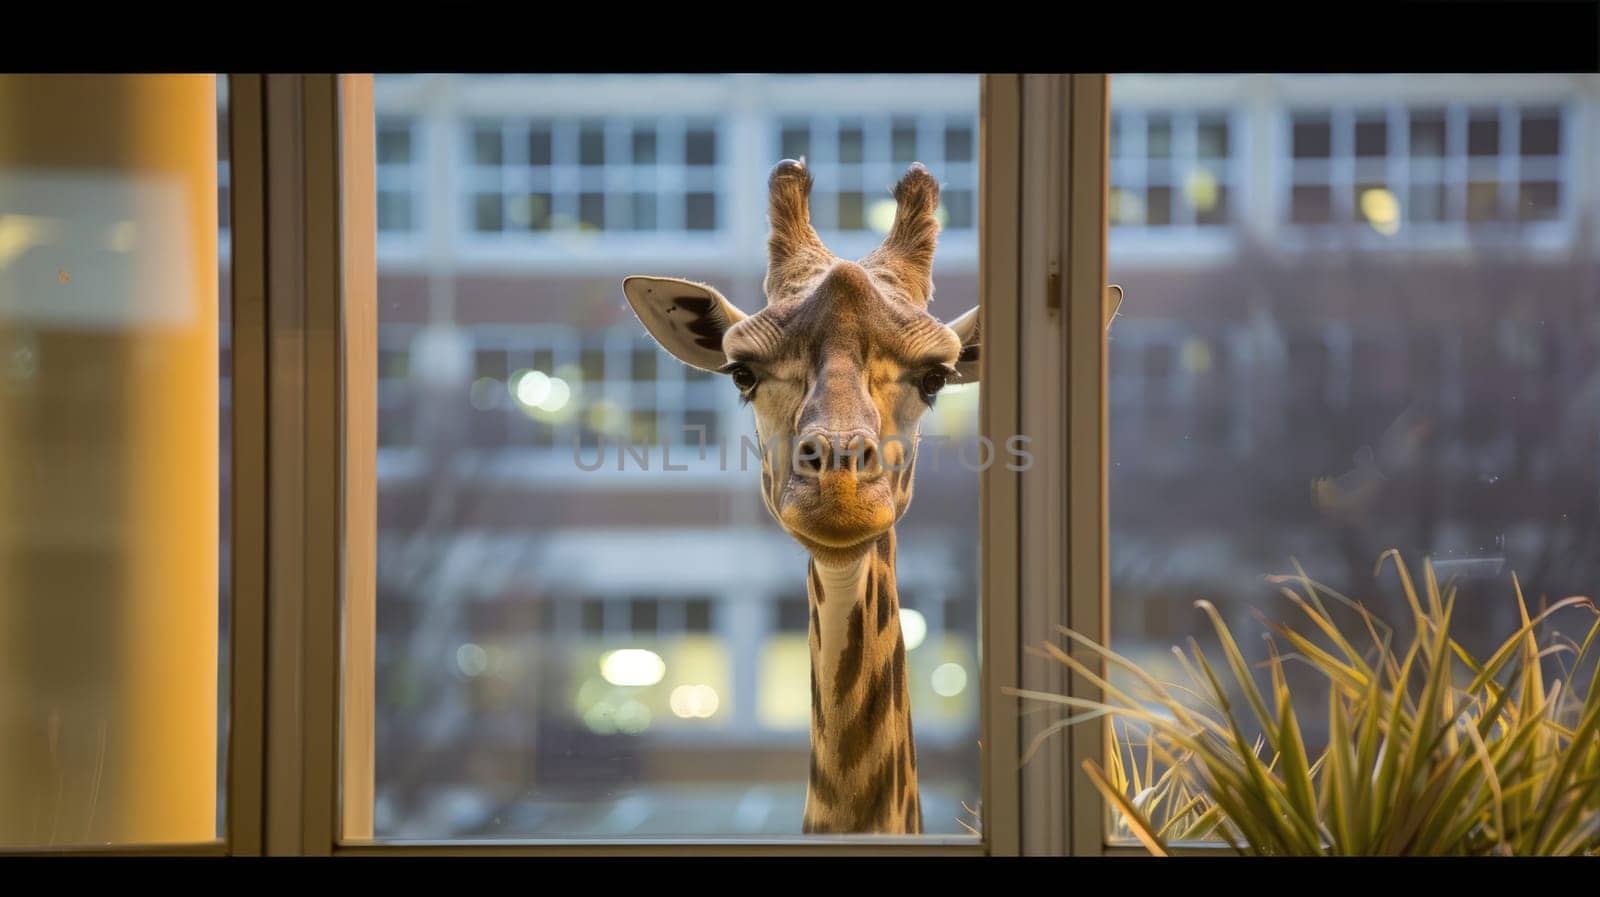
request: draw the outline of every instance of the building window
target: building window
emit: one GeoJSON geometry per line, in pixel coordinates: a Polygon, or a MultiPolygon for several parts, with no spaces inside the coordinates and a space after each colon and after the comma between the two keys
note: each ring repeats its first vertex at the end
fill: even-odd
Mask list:
{"type": "Polygon", "coordinates": [[[1289,182],[1285,216],[1291,225],[1364,225],[1388,237],[1408,226],[1550,221],[1561,217],[1563,116],[1560,107],[1466,102],[1402,107],[1339,107],[1294,110],[1289,113],[1289,182]]]}
{"type": "Polygon", "coordinates": [[[1110,140],[1111,163],[1108,214],[1109,224],[1115,228],[1151,228],[1158,229],[1225,226],[1230,222],[1237,199],[1232,164],[1236,136],[1228,116],[1220,111],[1135,109],[1113,110],[1110,140]]]}
{"type": "Polygon", "coordinates": [[[895,206],[891,188],[912,162],[922,162],[941,182],[941,220],[945,231],[973,231],[976,226],[976,119],[969,113],[943,115],[906,113],[851,117],[817,116],[784,116],[777,125],[775,149],[782,158],[803,159],[813,172],[812,215],[816,228],[824,233],[887,232],[893,221],[895,206]]]}
{"type": "Polygon", "coordinates": [[[718,121],[699,118],[637,118],[621,117],[482,119],[467,126],[469,230],[475,234],[577,232],[715,232],[722,227],[725,217],[719,171],[725,163],[724,137],[718,121]]]}
{"type": "Polygon", "coordinates": [[[559,450],[570,455],[576,437],[586,460],[594,458],[601,440],[606,440],[608,464],[615,466],[617,443],[648,446],[652,466],[662,464],[661,445],[687,446],[689,450],[671,455],[673,465],[696,461],[703,427],[707,458],[716,457],[730,391],[719,380],[690,376],[686,366],[661,360],[660,351],[643,332],[625,326],[581,335],[561,326],[489,326],[469,328],[475,366],[470,391],[472,445],[559,450]]]}
{"type": "Polygon", "coordinates": [[[418,171],[419,149],[416,119],[384,116],[378,120],[376,139],[377,224],[380,234],[408,233],[418,230],[418,192],[421,176],[418,171]]]}

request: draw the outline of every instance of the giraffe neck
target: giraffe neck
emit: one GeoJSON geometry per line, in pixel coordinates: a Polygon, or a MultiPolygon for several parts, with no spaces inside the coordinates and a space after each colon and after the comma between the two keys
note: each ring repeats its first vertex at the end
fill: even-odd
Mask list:
{"type": "Polygon", "coordinates": [[[840,566],[821,564],[814,557],[808,567],[812,708],[810,776],[803,828],[808,833],[921,833],[922,825],[906,669],[906,652],[901,631],[894,562],[895,536],[891,529],[857,560],[840,566]]]}

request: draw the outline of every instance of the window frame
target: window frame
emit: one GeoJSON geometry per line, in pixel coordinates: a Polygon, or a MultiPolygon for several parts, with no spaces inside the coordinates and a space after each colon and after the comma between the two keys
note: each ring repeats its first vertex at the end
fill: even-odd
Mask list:
{"type": "MultiPolygon", "coordinates": [[[[1025,717],[1003,689],[1021,684],[1023,647],[1050,637],[1057,622],[1106,637],[1105,364],[1108,79],[1103,75],[983,76],[978,127],[978,254],[984,325],[979,431],[997,444],[1013,433],[1031,436],[1035,465],[1026,473],[991,464],[980,476],[982,825],[981,838],[865,836],[703,840],[369,841],[372,808],[377,346],[375,92],[371,75],[230,75],[234,239],[234,613],[226,851],[242,855],[680,855],[684,854],[1087,855],[1104,853],[1104,803],[1076,769],[1084,758],[1103,756],[1105,727],[1080,726],[1018,770],[1025,717]]],[[[1087,684],[1060,677],[1073,694],[1091,695],[1087,684]]],[[[438,138],[419,128],[422,153],[438,138]]]]}

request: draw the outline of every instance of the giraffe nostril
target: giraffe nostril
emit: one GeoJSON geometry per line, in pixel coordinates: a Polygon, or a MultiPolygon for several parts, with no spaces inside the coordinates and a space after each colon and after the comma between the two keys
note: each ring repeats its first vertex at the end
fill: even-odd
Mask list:
{"type": "Polygon", "coordinates": [[[863,445],[858,469],[858,473],[866,475],[879,472],[881,468],[877,442],[875,440],[863,438],[863,445]]]}
{"type": "Polygon", "coordinates": [[[806,436],[797,443],[794,459],[794,468],[796,472],[806,476],[819,476],[830,455],[828,442],[820,436],[806,436]]]}

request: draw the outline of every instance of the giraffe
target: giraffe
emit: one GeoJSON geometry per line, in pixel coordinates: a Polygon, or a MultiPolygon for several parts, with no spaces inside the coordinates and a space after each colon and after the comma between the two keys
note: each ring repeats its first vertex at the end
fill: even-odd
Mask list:
{"type": "Polygon", "coordinates": [[[761,495],[769,513],[807,552],[812,754],[802,825],[804,833],[921,833],[922,817],[895,569],[895,525],[910,504],[920,421],[946,383],[976,382],[979,352],[977,307],[943,324],[926,310],[933,294],[931,267],[938,235],[939,184],[920,162],[911,165],[894,189],[896,216],[883,243],[858,261],[841,260],[826,248],[810,223],[811,174],[802,160],[783,160],[768,177],[770,223],[764,309],[748,316],[710,285],[669,277],[629,276],[623,290],[638,319],[661,347],[687,365],[727,375],[753,413],[761,451],[761,495]]]}

